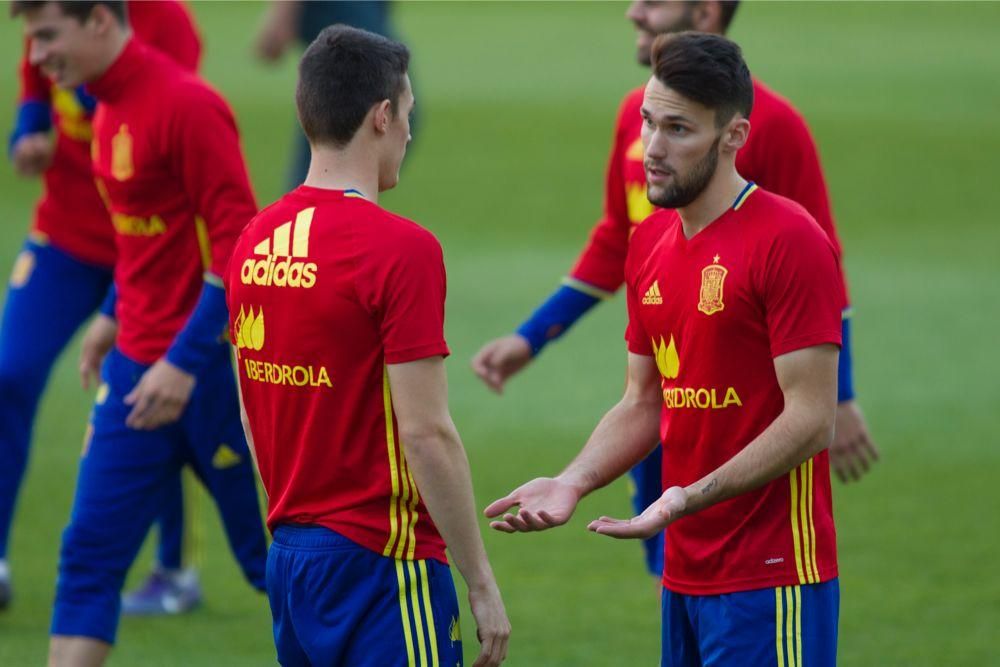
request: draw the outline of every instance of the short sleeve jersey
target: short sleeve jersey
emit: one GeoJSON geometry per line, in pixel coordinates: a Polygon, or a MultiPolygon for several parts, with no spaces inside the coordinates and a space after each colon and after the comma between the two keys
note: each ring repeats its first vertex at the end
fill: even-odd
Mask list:
{"type": "Polygon", "coordinates": [[[445,562],[444,544],[423,503],[404,456],[393,408],[387,366],[450,353],[443,334],[446,281],[441,246],[431,232],[366,200],[356,191],[334,191],[301,186],[258,214],[239,238],[225,278],[232,336],[237,348],[238,374],[262,479],[269,498],[267,524],[272,531],[280,524],[308,524],[326,526],[376,553],[403,560],[432,558],[445,562]]]}
{"type": "MultiPolygon", "coordinates": [[[[634,234],[625,268],[629,321],[626,338],[630,352],[653,357],[660,372],[663,398],[660,435],[663,445],[663,487],[691,485],[733,457],[769,426],[784,408],[772,358],[803,348],[829,343],[840,344],[843,296],[836,251],[828,238],[803,207],[751,185],[730,209],[691,239],[686,238],[676,211],[656,211],[634,234]]],[[[765,486],[716,505],[671,524],[666,531],[664,586],[682,594],[719,594],[768,587],[823,582],[838,575],[827,453],[823,452],[765,486]]]]}

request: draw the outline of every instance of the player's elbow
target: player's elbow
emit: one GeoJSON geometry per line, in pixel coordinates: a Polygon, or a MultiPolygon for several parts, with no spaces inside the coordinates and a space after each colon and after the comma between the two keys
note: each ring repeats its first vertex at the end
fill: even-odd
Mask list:
{"type": "Polygon", "coordinates": [[[807,458],[811,458],[829,447],[833,440],[835,427],[835,410],[818,410],[811,414],[806,427],[804,440],[807,458]]]}
{"type": "Polygon", "coordinates": [[[450,420],[435,420],[406,425],[400,424],[399,438],[407,458],[424,458],[433,457],[448,451],[451,447],[460,445],[454,425],[450,420]]]}

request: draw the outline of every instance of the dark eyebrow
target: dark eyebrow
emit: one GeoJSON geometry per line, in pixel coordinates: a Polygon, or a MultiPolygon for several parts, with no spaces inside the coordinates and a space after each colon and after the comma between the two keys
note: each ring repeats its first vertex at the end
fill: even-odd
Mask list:
{"type": "MultiPolygon", "coordinates": [[[[672,114],[668,114],[662,118],[663,121],[671,123],[678,122],[692,124],[692,121],[688,118],[682,115],[672,114]]],[[[643,117],[646,118],[652,119],[652,113],[644,107],[640,107],[640,112],[643,117]]]]}

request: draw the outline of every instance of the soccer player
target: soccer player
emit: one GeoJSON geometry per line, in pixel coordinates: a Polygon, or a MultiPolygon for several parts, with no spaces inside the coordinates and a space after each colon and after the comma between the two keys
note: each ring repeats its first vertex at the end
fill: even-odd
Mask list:
{"type": "MultiPolygon", "coordinates": [[[[640,139],[642,87],[629,93],[620,106],[606,178],[604,213],[567,279],[513,334],[489,342],[475,355],[472,364],[477,375],[498,393],[511,376],[527,366],[549,342],[556,339],[593,306],[615,294],[624,279],[624,263],[629,241],[638,225],[655,209],[647,198],[640,139]]],[[[774,193],[785,196],[804,206],[824,229],[839,252],[840,247],[830,207],[828,193],[814,141],[801,115],[784,99],[755,78],[754,85],[755,103],[750,122],[755,130],[735,160],[741,174],[774,193]]],[[[836,472],[843,481],[859,479],[879,456],[854,395],[850,348],[850,308],[844,308],[842,328],[843,348],[840,356],[836,434],[829,452],[836,472]]],[[[738,2],[637,1],[630,4],[627,15],[637,29],[637,59],[648,67],[652,41],[657,35],[691,29],[720,35],[726,32],[736,10],[738,2]]],[[[633,502],[638,512],[662,492],[659,470],[660,452],[658,448],[630,474],[635,485],[633,502]]],[[[647,567],[658,578],[662,570],[662,543],[658,536],[644,544],[647,567]]]]}
{"type": "Polygon", "coordinates": [[[687,32],[658,38],[652,49],[653,72],[641,104],[643,160],[650,201],[661,208],[636,230],[626,258],[628,381],[624,397],[604,416],[580,454],[557,478],[536,478],[486,508],[495,528],[507,532],[540,530],[566,523],[581,497],[619,477],[648,454],[659,436],[663,444],[663,495],[631,520],[596,519],[587,528],[617,538],[644,538],[666,529],[666,552],[663,576],[663,665],[835,665],[839,591],[827,451],[835,422],[838,353],[844,298],[836,247],[805,209],[746,180],[737,170],[736,157],[752,131],[753,83],[738,46],[721,36],[687,32]]]}
{"type": "Polygon", "coordinates": [[[510,626],[478,529],[469,469],[464,448],[449,414],[444,358],[449,352],[443,332],[446,279],[440,244],[429,231],[378,206],[379,193],[395,186],[410,136],[409,118],[414,102],[408,75],[409,52],[401,43],[363,30],[337,24],[322,31],[302,57],[296,94],[297,113],[313,154],[305,183],[262,211],[239,236],[225,279],[247,430],[269,500],[267,524],[275,537],[268,555],[267,580],[278,660],[284,666],[329,665],[372,666],[462,664],[457,598],[444,548],[466,581],[481,648],[476,665],[498,665],[504,660],[510,626]]]}
{"type": "Polygon", "coordinates": [[[237,127],[227,104],[204,82],[130,36],[123,3],[101,2],[15,2],[14,11],[24,16],[32,64],[38,64],[55,84],[69,90],[83,83],[99,102],[93,123],[92,167],[114,224],[117,255],[114,268],[116,329],[113,348],[107,355],[80,466],[72,515],[63,536],[52,623],[49,665],[102,665],[116,634],[122,582],[179,468],[189,463],[205,483],[224,517],[227,534],[250,583],[263,590],[266,548],[249,453],[243,436],[229,346],[222,335],[227,319],[221,275],[240,230],[255,213],[255,205],[240,151],[237,127]]]}
{"type": "MultiPolygon", "coordinates": [[[[97,310],[109,287],[115,255],[113,227],[96,188],[90,166],[91,121],[96,102],[81,86],[69,91],[53,85],[38,66],[30,63],[26,52],[20,68],[22,88],[15,127],[10,139],[10,156],[17,172],[26,177],[43,177],[43,193],[37,207],[32,229],[16,262],[6,299],[0,339],[0,450],[7,465],[0,467],[0,610],[10,603],[11,587],[6,559],[9,535],[18,491],[26,468],[32,424],[52,366],[78,328],[97,310]]],[[[195,570],[181,570],[184,517],[180,476],[171,486],[159,524],[159,546],[156,566],[144,585],[124,598],[124,613],[160,613],[188,611],[198,604],[202,595],[195,570]]],[[[197,68],[202,48],[192,19],[183,3],[171,2],[127,2],[128,19],[136,37],[192,71],[197,68]]],[[[84,345],[83,383],[86,388],[99,363],[95,351],[84,345]]],[[[103,316],[114,318],[111,308],[103,316]]]]}

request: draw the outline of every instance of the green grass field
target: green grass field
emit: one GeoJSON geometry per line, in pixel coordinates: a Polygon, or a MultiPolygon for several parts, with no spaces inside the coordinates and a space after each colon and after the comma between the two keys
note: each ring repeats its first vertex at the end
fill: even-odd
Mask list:
{"type": "MultiPolygon", "coordinates": [[[[996,42],[1000,3],[751,3],[738,13],[731,36],[741,43],[754,73],[793,100],[809,119],[820,145],[844,244],[855,309],[856,385],[884,459],[860,485],[835,485],[842,583],[840,662],[844,666],[1000,665],[999,492],[1000,356],[997,351],[1000,290],[996,155],[1000,152],[1000,54],[996,42]]],[[[550,348],[499,400],[474,380],[466,362],[485,339],[509,331],[567,270],[600,209],[603,167],[617,103],[647,76],[633,61],[632,33],[621,3],[413,3],[398,6],[397,26],[412,48],[421,126],[399,188],[382,203],[430,227],[443,242],[449,271],[448,329],[453,412],[468,449],[480,507],[531,476],[556,473],[577,450],[622,386],[624,305],[620,298],[594,312],[565,340],[550,348]]],[[[638,544],[611,541],[585,532],[589,517],[629,512],[625,484],[620,482],[586,500],[569,526],[540,535],[485,535],[513,625],[509,663],[517,666],[652,665],[659,654],[658,596],[641,567],[638,544]]],[[[81,439],[90,399],[77,385],[75,345],[58,364],[41,411],[10,553],[17,595],[14,607],[0,617],[0,666],[43,665],[60,533],[68,517],[81,439]]],[[[124,621],[111,665],[274,665],[267,603],[244,584],[224,543],[214,510],[201,498],[205,608],[187,617],[124,621]]],[[[293,63],[271,70],[251,61],[250,46],[260,4],[194,3],[205,42],[204,74],[234,106],[260,203],[280,196],[292,122],[293,63]]],[[[9,271],[29,221],[38,185],[17,180],[6,162],[0,169],[0,270],[9,271]]],[[[0,128],[10,127],[20,24],[0,22],[0,128]]],[[[467,606],[462,610],[468,658],[477,648],[467,606]]],[[[130,581],[145,575],[150,556],[143,553],[130,581]]]]}

